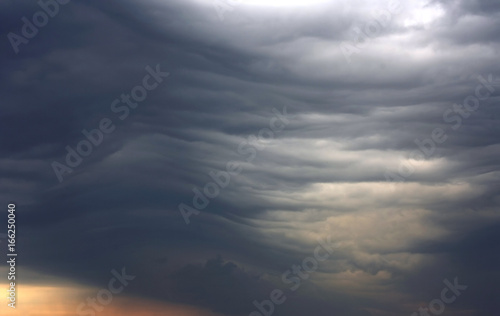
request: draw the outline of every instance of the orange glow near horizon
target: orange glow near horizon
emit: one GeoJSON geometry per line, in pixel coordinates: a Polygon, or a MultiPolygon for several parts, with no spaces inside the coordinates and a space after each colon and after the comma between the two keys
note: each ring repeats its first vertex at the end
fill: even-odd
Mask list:
{"type": "MultiPolygon", "coordinates": [[[[93,289],[75,286],[55,286],[33,285],[17,285],[17,297],[15,309],[8,307],[7,294],[1,298],[0,315],[7,316],[79,316],[76,310],[77,306],[82,303],[87,296],[94,296],[99,289],[93,289]]],[[[165,303],[121,295],[117,295],[109,305],[104,307],[104,310],[95,313],[95,316],[206,316],[222,316],[222,315],[194,307],[165,303]]],[[[4,293],[7,293],[8,285],[1,282],[0,287],[4,293]]],[[[81,316],[90,315],[83,312],[81,316]]]]}

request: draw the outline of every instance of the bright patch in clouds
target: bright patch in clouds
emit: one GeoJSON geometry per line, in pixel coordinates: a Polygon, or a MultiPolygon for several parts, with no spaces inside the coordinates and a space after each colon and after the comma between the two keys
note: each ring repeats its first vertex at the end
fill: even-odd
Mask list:
{"type": "Polygon", "coordinates": [[[427,3],[427,1],[420,1],[416,7],[409,10],[407,18],[403,21],[404,27],[426,26],[432,23],[445,14],[444,10],[438,5],[432,5],[427,3]]]}
{"type": "Polygon", "coordinates": [[[252,5],[267,6],[281,7],[290,6],[308,6],[316,4],[328,2],[328,0],[307,0],[309,1],[301,0],[271,0],[273,1],[265,0],[241,0],[237,1],[233,1],[237,3],[252,5]]]}

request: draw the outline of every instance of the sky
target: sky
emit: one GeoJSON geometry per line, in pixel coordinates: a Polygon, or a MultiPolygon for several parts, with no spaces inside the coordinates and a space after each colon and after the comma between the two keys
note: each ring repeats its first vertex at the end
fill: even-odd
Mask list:
{"type": "Polygon", "coordinates": [[[1,256],[7,261],[8,203],[15,203],[16,247],[16,309],[9,306],[9,263],[0,265],[1,315],[109,316],[272,316],[332,315],[367,316],[426,315],[498,316],[500,271],[500,142],[500,65],[500,2],[492,0],[412,0],[408,1],[328,0],[307,1],[255,0],[68,0],[12,1],[0,1],[0,145],[1,256]]]}

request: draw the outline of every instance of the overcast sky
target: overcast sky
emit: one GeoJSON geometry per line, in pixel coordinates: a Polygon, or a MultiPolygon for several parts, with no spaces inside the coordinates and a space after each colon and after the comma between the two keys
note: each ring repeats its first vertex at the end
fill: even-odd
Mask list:
{"type": "MultiPolygon", "coordinates": [[[[451,303],[444,303],[444,315],[475,316],[499,315],[500,168],[500,105],[500,1],[490,0],[409,1],[349,0],[301,1],[148,0],[66,1],[4,1],[0,2],[0,177],[0,195],[4,210],[10,201],[16,202],[19,282],[26,287],[25,299],[19,291],[19,304],[32,315],[75,315],[78,305],[107,285],[113,269],[136,276],[100,315],[248,315],[257,309],[252,302],[268,300],[273,289],[282,289],[287,301],[275,306],[273,315],[406,316],[442,297],[445,279],[468,287],[451,303]],[[296,290],[282,279],[283,273],[313,256],[316,248],[329,239],[336,249],[314,267],[296,290]],[[34,300],[43,292],[42,304],[34,300]]],[[[2,303],[2,315],[21,315],[21,310],[13,311],[2,303]]],[[[6,233],[6,211],[0,232],[6,233]]],[[[0,275],[7,275],[7,265],[2,266],[0,275]]],[[[0,247],[5,254],[6,241],[0,247]]]]}

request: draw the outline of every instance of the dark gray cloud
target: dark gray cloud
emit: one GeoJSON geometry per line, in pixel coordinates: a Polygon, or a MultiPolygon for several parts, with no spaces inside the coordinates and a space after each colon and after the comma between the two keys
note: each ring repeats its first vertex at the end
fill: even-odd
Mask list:
{"type": "Polygon", "coordinates": [[[389,4],[383,1],[331,1],[307,7],[267,7],[239,4],[220,21],[211,3],[199,1],[71,1],[15,53],[7,37],[10,31],[22,35],[23,15],[30,19],[41,7],[30,1],[0,3],[0,90],[2,97],[0,133],[1,201],[17,201],[19,211],[19,243],[26,269],[96,287],[109,278],[109,269],[125,266],[138,277],[129,289],[133,295],[204,307],[228,315],[245,315],[252,311],[252,300],[264,300],[286,270],[312,253],[319,237],[330,236],[341,245],[338,251],[318,268],[305,285],[275,312],[279,315],[398,315],[411,313],[438,296],[445,278],[463,280],[470,288],[445,311],[457,315],[493,315],[498,308],[496,300],[499,185],[498,162],[500,70],[498,66],[499,3],[492,1],[412,1],[403,3],[400,11],[347,62],[340,47],[342,42],[357,45],[355,28],[373,22],[372,9],[385,10],[389,4]],[[193,186],[201,189],[212,180],[208,173],[225,169],[228,161],[241,161],[243,169],[187,226],[177,207],[181,202],[192,206],[193,186]],[[51,166],[54,160],[64,164],[67,146],[74,147],[106,117],[117,127],[60,183],[51,166]],[[171,74],[122,120],[111,108],[113,101],[142,83],[148,64],[171,74]],[[251,135],[257,135],[284,106],[293,118],[249,163],[238,148],[251,135]],[[415,141],[431,138],[434,128],[443,128],[447,137],[423,163],[408,159],[411,152],[419,149],[415,141]],[[475,111],[457,112],[463,102],[490,73],[494,82],[475,111]],[[388,183],[383,175],[407,162],[415,168],[403,183],[388,183]],[[452,128],[460,118],[460,127],[452,128]]]}

